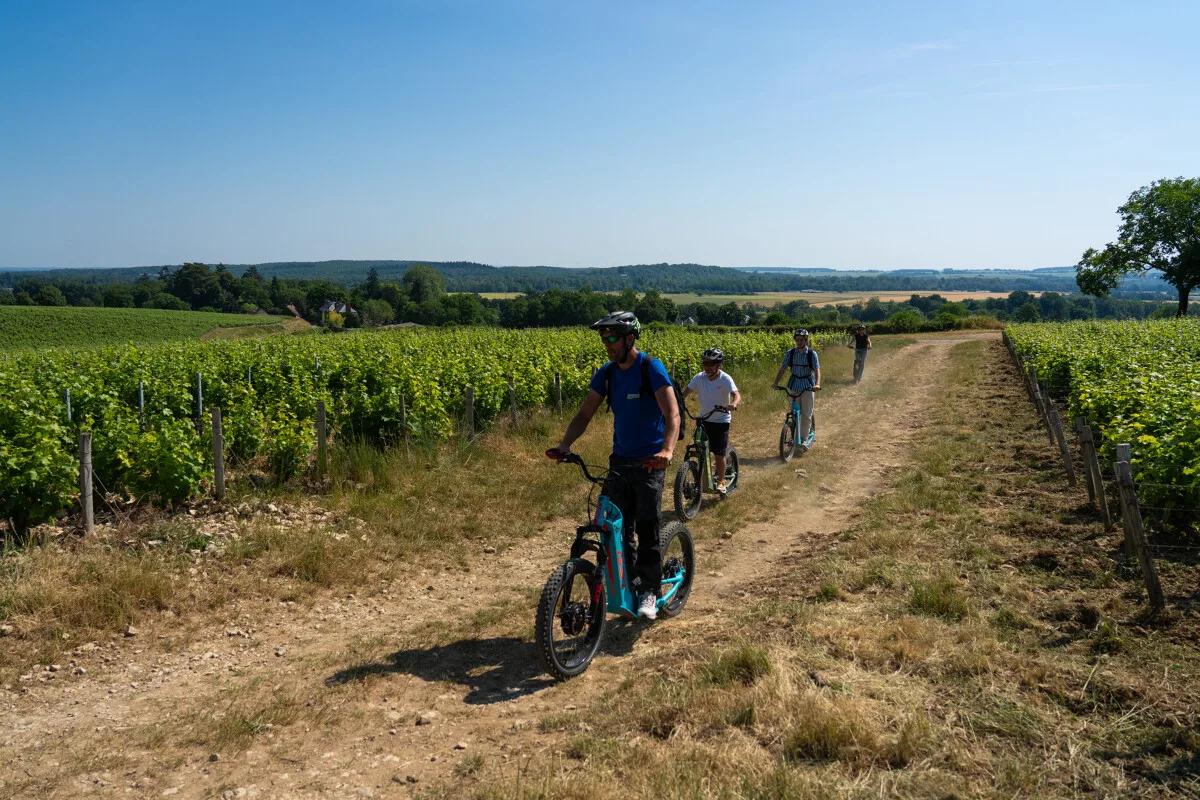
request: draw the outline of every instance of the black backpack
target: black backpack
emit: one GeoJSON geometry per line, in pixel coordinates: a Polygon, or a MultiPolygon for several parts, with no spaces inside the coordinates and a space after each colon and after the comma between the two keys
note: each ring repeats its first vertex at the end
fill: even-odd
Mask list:
{"type": "MultiPolygon", "coordinates": [[[[650,379],[650,368],[653,357],[646,354],[641,363],[641,382],[640,393],[642,397],[653,396],[653,392],[650,379]]],[[[686,420],[683,410],[683,399],[681,391],[678,386],[668,373],[669,384],[673,390],[679,411],[680,422],[678,439],[682,440],[685,434],[686,420]]],[[[612,376],[612,371],[616,366],[611,360],[602,368],[604,372],[605,397],[606,407],[611,412],[612,376]]]]}

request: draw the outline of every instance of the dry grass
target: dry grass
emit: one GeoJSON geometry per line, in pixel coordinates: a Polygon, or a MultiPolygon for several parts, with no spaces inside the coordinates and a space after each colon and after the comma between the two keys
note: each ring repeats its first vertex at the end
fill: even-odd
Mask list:
{"type": "Polygon", "coordinates": [[[629,664],[627,678],[587,712],[552,720],[545,732],[565,737],[561,759],[534,764],[518,775],[498,770],[481,785],[449,785],[437,795],[493,798],[654,796],[668,798],[865,797],[1172,796],[1200,790],[1200,738],[1197,734],[1200,680],[1196,614],[1186,606],[1151,626],[1142,612],[1139,586],[1121,573],[1094,517],[1077,511],[1078,498],[1063,492],[1061,474],[998,349],[979,342],[958,347],[933,414],[914,451],[914,466],[895,476],[891,489],[865,504],[835,553],[826,541],[813,541],[731,618],[707,620],[702,635],[690,634],[686,654],[663,663],[659,652],[629,664]],[[570,763],[581,763],[588,780],[579,782],[570,763]]]}
{"type": "MultiPolygon", "coordinates": [[[[856,797],[1166,796],[1196,790],[1200,672],[1194,611],[1177,607],[1165,621],[1144,617],[1138,584],[1111,557],[1113,541],[1064,491],[1053,457],[999,351],[975,342],[958,347],[935,408],[912,451],[913,464],[894,475],[889,488],[861,507],[853,525],[835,541],[814,537],[722,617],[710,618],[649,655],[621,660],[626,675],[589,708],[544,715],[537,731],[551,749],[534,760],[464,759],[450,784],[418,792],[421,796],[497,798],[856,797]]],[[[490,434],[467,446],[386,453],[351,447],[337,457],[335,487],[319,501],[338,515],[319,519],[238,518],[235,537],[203,537],[192,521],[177,519],[118,528],[86,542],[68,539],[4,557],[0,613],[18,629],[0,651],[0,670],[14,671],[92,636],[168,615],[207,621],[234,597],[303,598],[324,587],[358,586],[412,565],[470,567],[475,549],[486,543],[503,549],[561,516],[577,517],[587,488],[573,471],[545,464],[541,452],[563,423],[536,416],[514,433],[490,434]]],[[[138,732],[133,742],[160,752],[190,748],[236,751],[300,721],[345,731],[333,708],[355,708],[395,652],[395,638],[360,641],[330,658],[344,679],[321,689],[255,684],[212,699],[205,715],[138,732]]],[[[795,476],[790,469],[762,471],[730,500],[706,509],[692,526],[700,545],[701,570],[720,563],[720,533],[773,515],[795,476]]],[[[498,598],[469,616],[426,625],[406,635],[405,648],[433,652],[469,636],[508,636],[527,642],[535,596],[498,598]]],[[[89,770],[88,763],[119,764],[124,754],[79,752],[44,770],[24,794],[89,770]]],[[[741,431],[777,426],[778,397],[748,391],[741,431]]],[[[583,445],[589,463],[602,463],[610,431],[600,424],[583,445]]],[[[809,469],[835,469],[839,453],[819,450],[805,459],[809,469]]],[[[850,351],[822,354],[830,374],[845,373],[850,351]]],[[[746,388],[761,384],[769,367],[735,372],[746,388]]],[[[821,408],[836,409],[839,386],[828,378],[821,408]]],[[[279,505],[303,506],[299,491],[274,498],[279,505]]],[[[1170,594],[1197,576],[1179,568],[1170,594]]]]}
{"type": "MultiPolygon", "coordinates": [[[[189,623],[222,613],[235,601],[259,598],[305,601],[318,589],[363,586],[393,579],[413,567],[468,569],[484,545],[501,551],[517,545],[552,522],[580,517],[588,487],[575,470],[548,464],[542,452],[558,438],[566,421],[541,411],[524,417],[515,431],[503,423],[473,441],[382,451],[346,437],[332,451],[331,475],[322,492],[306,480],[265,496],[247,481],[234,482],[223,505],[202,502],[192,515],[143,509],[100,528],[86,540],[63,530],[40,546],[7,551],[0,560],[0,621],[15,628],[0,650],[0,685],[12,685],[30,665],[53,663],[80,643],[118,635],[130,624],[167,622],[172,635],[158,646],[175,647],[187,640],[189,623]],[[243,503],[255,507],[253,517],[236,513],[243,503]],[[264,513],[269,502],[283,509],[281,513],[264,513]]],[[[720,534],[771,517],[792,478],[778,469],[746,484],[731,500],[715,505],[708,496],[703,514],[691,527],[699,542],[719,540],[720,534]]],[[[774,430],[781,413],[779,395],[762,389],[774,374],[773,364],[731,366],[746,395],[733,432],[736,445],[740,431],[774,430]]],[[[611,418],[600,414],[577,448],[591,464],[606,464],[611,436],[611,418]]],[[[849,374],[850,350],[832,349],[822,354],[827,376],[849,374]]],[[[902,347],[909,339],[881,336],[876,352],[902,347]]],[[[828,377],[824,400],[832,404],[844,386],[828,377]]],[[[672,468],[663,500],[669,510],[672,468]]],[[[524,626],[511,626],[513,634],[525,634],[524,626]]]]}

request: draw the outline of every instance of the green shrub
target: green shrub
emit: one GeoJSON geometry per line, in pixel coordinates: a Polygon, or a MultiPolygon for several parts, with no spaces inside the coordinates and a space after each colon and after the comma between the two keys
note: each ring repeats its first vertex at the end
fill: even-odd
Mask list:
{"type": "Polygon", "coordinates": [[[72,437],[63,421],[56,401],[30,386],[19,384],[0,394],[0,518],[12,521],[17,537],[23,537],[29,526],[43,521],[61,509],[75,493],[78,474],[77,463],[73,456],[72,437]]]}
{"type": "Polygon", "coordinates": [[[771,663],[768,653],[760,646],[744,643],[717,654],[703,668],[703,675],[714,685],[728,685],[736,681],[745,684],[752,684],[759,678],[771,672],[771,663]]]}
{"type": "Polygon", "coordinates": [[[948,576],[941,576],[929,581],[919,581],[914,584],[909,606],[913,612],[955,621],[961,620],[968,615],[967,601],[960,595],[956,582],[948,576]]]}

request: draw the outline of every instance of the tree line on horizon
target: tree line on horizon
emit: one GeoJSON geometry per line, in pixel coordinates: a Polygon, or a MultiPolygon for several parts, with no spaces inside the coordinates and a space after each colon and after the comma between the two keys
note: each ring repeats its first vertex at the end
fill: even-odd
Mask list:
{"type": "MultiPolygon", "coordinates": [[[[618,292],[629,287],[639,292],[722,294],[793,291],[914,292],[975,291],[1055,291],[1066,293],[1076,290],[1074,274],[1051,270],[993,272],[961,270],[902,270],[841,273],[812,270],[781,272],[751,272],[730,268],[692,264],[635,265],[609,268],[497,267],[468,262],[332,261],[324,262],[278,262],[253,265],[217,265],[234,276],[252,271],[268,280],[322,281],[352,287],[366,280],[372,269],[380,281],[400,282],[405,272],[419,265],[434,267],[443,278],[450,293],[518,292],[559,290],[576,291],[589,287],[596,292],[618,292]]],[[[112,283],[136,284],[144,278],[178,270],[176,266],[148,268],[23,270],[0,272],[0,289],[34,279],[60,284],[106,285],[112,283]]],[[[1157,276],[1129,276],[1120,282],[1120,291],[1159,292],[1170,290],[1157,276]]]]}
{"type": "Polygon", "coordinates": [[[953,302],[936,293],[924,296],[914,292],[908,300],[882,301],[878,298],[851,305],[815,305],[801,298],[778,307],[752,303],[698,301],[681,305],[654,289],[643,292],[628,287],[618,292],[600,292],[587,285],[578,290],[528,290],[513,298],[497,299],[448,290],[445,278],[430,265],[415,265],[404,272],[399,281],[382,280],[377,270],[369,269],[366,280],[350,288],[327,280],[267,279],[252,265],[239,277],[224,266],[189,262],[173,272],[164,267],[157,275],[144,275],[134,284],[90,284],[79,281],[51,281],[30,277],[17,282],[11,293],[0,292],[0,304],[142,308],[237,313],[265,312],[288,315],[292,310],[312,323],[348,327],[411,323],[431,326],[454,325],[490,325],[511,328],[557,327],[587,324],[613,310],[633,310],[644,323],[688,323],[723,326],[874,323],[896,318],[909,330],[932,323],[946,329],[960,324],[958,320],[972,316],[1021,321],[1117,318],[1144,318],[1168,313],[1162,300],[1095,297],[1044,291],[1040,297],[1021,289],[1005,297],[953,302]],[[348,304],[350,312],[324,318],[319,310],[328,301],[348,304]]]}

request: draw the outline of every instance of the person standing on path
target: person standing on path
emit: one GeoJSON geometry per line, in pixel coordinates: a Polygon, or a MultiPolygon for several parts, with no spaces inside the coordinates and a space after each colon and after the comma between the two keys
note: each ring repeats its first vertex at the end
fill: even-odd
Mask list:
{"type": "Polygon", "coordinates": [[[794,332],[795,347],[788,350],[773,382],[774,388],[783,389],[778,383],[784,374],[790,370],[790,375],[788,379],[787,392],[798,399],[801,411],[799,445],[802,451],[808,451],[808,440],[812,427],[812,418],[814,406],[814,392],[820,390],[821,372],[819,360],[816,351],[809,346],[810,335],[806,329],[801,328],[794,332]]]}
{"type": "Polygon", "coordinates": [[[635,345],[642,328],[634,313],[617,310],[589,326],[598,331],[610,362],[593,375],[588,393],[555,449],[564,456],[570,453],[570,446],[584,433],[600,404],[607,396],[614,418],[613,448],[609,463],[610,473],[602,491],[619,508],[625,523],[625,545],[628,554],[636,528],[636,557],[631,575],[635,586],[640,584],[639,615],[652,621],[656,616],[662,576],[662,550],[659,536],[662,493],[666,467],[672,459],[680,428],[680,415],[672,383],[662,362],[639,351],[635,345]]]}
{"type": "Polygon", "coordinates": [[[697,393],[700,405],[698,416],[712,415],[699,423],[704,427],[715,462],[716,491],[723,495],[727,493],[726,479],[727,452],[731,419],[730,411],[736,410],[741,398],[735,382],[722,368],[725,357],[723,351],[718,348],[710,348],[702,354],[702,371],[693,377],[683,392],[684,399],[693,392],[697,393]],[[711,413],[718,406],[728,407],[729,411],[711,413]]]}
{"type": "Polygon", "coordinates": [[[855,357],[853,374],[854,376],[854,383],[857,384],[861,381],[865,368],[865,361],[867,356],[867,352],[871,349],[872,344],[865,325],[860,323],[857,328],[854,334],[854,343],[855,357]]]}

